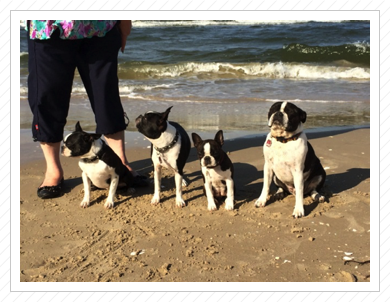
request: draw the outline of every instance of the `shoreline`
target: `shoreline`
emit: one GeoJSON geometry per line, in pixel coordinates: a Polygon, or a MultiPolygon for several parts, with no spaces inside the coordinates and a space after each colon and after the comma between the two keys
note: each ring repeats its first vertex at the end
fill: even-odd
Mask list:
{"type": "MultiPolygon", "coordinates": [[[[38,160],[44,160],[43,155],[39,147],[39,142],[33,142],[30,129],[20,129],[20,152],[21,164],[29,163],[38,160]]],[[[332,133],[341,133],[361,129],[369,129],[370,125],[357,125],[353,126],[336,126],[305,129],[303,129],[309,139],[317,136],[321,134],[332,133]]],[[[267,135],[269,132],[259,132],[248,130],[228,130],[224,132],[225,141],[231,140],[252,139],[260,138],[267,135]]],[[[134,148],[147,148],[151,144],[140,133],[133,131],[125,131],[125,144],[126,150],[134,148]]],[[[203,138],[213,138],[217,130],[214,132],[208,131],[188,131],[189,137],[192,132],[196,132],[203,138]]],[[[64,133],[64,137],[71,132],[66,130],[64,133]]]]}

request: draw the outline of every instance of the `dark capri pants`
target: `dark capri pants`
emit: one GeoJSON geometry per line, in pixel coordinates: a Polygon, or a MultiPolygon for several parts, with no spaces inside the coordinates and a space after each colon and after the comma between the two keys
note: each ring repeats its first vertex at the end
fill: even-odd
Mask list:
{"type": "Polygon", "coordinates": [[[117,70],[118,64],[118,54],[121,44],[121,36],[116,26],[103,37],[96,37],[72,40],[65,40],[60,38],[58,28],[48,40],[32,40],[28,37],[28,47],[29,55],[28,98],[30,107],[33,114],[32,131],[34,141],[53,143],[60,142],[63,138],[63,133],[69,109],[72,87],[75,70],[77,68],[81,77],[89,98],[97,126],[96,133],[103,134],[113,134],[126,128],[124,113],[119,94],[117,70]]]}

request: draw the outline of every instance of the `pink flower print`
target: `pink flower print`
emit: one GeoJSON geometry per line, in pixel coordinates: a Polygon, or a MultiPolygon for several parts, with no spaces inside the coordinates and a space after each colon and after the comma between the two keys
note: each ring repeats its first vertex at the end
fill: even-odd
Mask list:
{"type": "Polygon", "coordinates": [[[61,26],[63,30],[63,34],[66,38],[67,37],[69,36],[71,31],[72,31],[73,25],[73,21],[68,22],[64,21],[65,22],[61,22],[61,26]]]}
{"type": "Polygon", "coordinates": [[[44,32],[47,38],[48,37],[49,37],[51,33],[52,27],[51,26],[47,26],[44,30],[44,32]]]}

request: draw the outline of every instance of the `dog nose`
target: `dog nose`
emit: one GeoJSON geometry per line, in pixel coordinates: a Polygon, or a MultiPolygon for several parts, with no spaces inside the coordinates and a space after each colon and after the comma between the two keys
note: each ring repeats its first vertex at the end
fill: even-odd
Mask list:
{"type": "Polygon", "coordinates": [[[204,157],[204,163],[205,165],[209,165],[211,162],[211,158],[209,156],[205,156],[207,157],[204,157]]]}
{"type": "Polygon", "coordinates": [[[142,118],[142,115],[138,116],[135,120],[136,125],[137,125],[141,122],[142,118]]]}
{"type": "Polygon", "coordinates": [[[275,115],[275,117],[279,117],[279,118],[283,117],[283,113],[279,111],[279,113],[278,111],[275,115]]]}
{"type": "Polygon", "coordinates": [[[278,111],[280,112],[275,113],[273,119],[274,122],[280,122],[278,123],[282,122],[284,117],[282,112],[278,111]]]}

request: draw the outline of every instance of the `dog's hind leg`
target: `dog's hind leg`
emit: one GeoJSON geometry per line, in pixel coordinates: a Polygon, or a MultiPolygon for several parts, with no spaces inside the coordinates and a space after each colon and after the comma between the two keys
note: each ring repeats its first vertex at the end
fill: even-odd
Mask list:
{"type": "Polygon", "coordinates": [[[276,193],[272,196],[272,200],[274,201],[278,201],[284,199],[288,194],[283,188],[279,187],[276,193]]]}
{"type": "Polygon", "coordinates": [[[313,190],[310,195],[313,201],[322,203],[323,202],[325,201],[325,197],[321,195],[315,190],[313,190]]]}
{"type": "Polygon", "coordinates": [[[321,203],[325,201],[326,200],[325,197],[318,193],[318,191],[322,186],[324,182],[324,177],[320,175],[319,175],[309,180],[311,181],[307,184],[307,188],[305,188],[305,193],[310,195],[311,199],[315,202],[319,202],[321,203]]]}
{"type": "Polygon", "coordinates": [[[276,185],[278,188],[277,192],[272,196],[272,200],[275,201],[281,200],[285,198],[288,194],[289,195],[287,186],[285,186],[283,182],[281,182],[274,174],[273,180],[276,185]]]}

